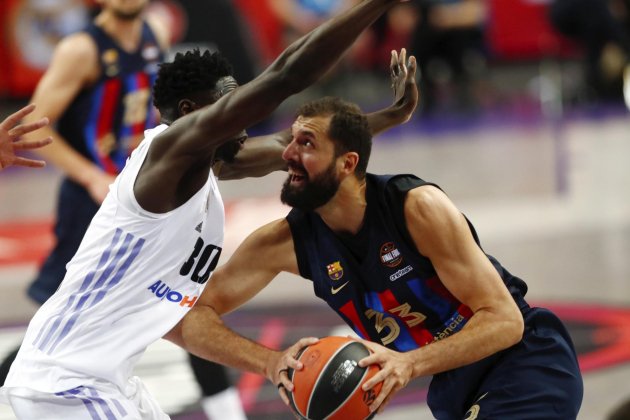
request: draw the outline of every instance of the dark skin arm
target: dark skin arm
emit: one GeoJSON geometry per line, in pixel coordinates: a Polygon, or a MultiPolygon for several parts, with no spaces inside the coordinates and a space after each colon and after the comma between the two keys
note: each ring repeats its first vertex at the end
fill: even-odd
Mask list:
{"type": "MultiPolygon", "coordinates": [[[[233,163],[219,162],[213,167],[220,180],[240,179],[248,177],[260,177],[279,170],[286,170],[286,162],[282,159],[281,154],[292,138],[290,128],[270,135],[251,138],[247,140],[233,163]]],[[[406,50],[402,49],[399,55],[396,51],[392,51],[390,65],[392,90],[394,91],[394,102],[388,107],[366,115],[373,135],[376,135],[390,128],[408,121],[416,108],[419,97],[416,81],[416,59],[412,56],[406,62],[406,50]]]]}
{"type": "Polygon", "coordinates": [[[292,44],[259,76],[251,82],[238,88],[222,97],[216,102],[184,116],[175,121],[169,128],[155,138],[135,183],[134,194],[141,207],[151,212],[162,213],[175,209],[197,192],[206,181],[217,148],[236,137],[245,129],[264,119],[286,98],[304,89],[316,81],[337,62],[342,53],[353,43],[362,31],[400,0],[368,0],[326,22],[292,44]]]}

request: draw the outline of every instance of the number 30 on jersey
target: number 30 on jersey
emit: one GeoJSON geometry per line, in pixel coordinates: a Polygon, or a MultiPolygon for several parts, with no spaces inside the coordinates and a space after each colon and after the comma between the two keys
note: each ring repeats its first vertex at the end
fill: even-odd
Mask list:
{"type": "Polygon", "coordinates": [[[191,280],[200,284],[204,284],[216,267],[222,250],[222,248],[212,244],[205,245],[202,238],[198,238],[191,255],[183,265],[180,270],[180,275],[185,276],[190,275],[191,280]]]}

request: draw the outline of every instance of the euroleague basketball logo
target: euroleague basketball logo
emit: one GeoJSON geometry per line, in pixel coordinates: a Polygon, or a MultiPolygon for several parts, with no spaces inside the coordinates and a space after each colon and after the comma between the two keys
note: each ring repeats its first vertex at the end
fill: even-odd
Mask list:
{"type": "Polygon", "coordinates": [[[393,268],[399,265],[402,261],[402,257],[399,250],[398,250],[393,242],[387,242],[382,245],[380,249],[380,258],[382,263],[388,267],[393,268]]]}

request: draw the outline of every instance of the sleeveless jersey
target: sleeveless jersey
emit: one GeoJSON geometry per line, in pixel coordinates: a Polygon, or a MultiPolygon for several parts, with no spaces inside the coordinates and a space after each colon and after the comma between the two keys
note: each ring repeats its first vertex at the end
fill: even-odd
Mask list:
{"type": "Polygon", "coordinates": [[[157,75],[158,65],[163,59],[163,53],[149,25],[145,22],[143,26],[140,44],[135,52],[129,53],[124,50],[99,27],[92,23],[85,30],[93,39],[97,46],[101,76],[94,84],[83,89],[76,97],[58,121],[57,129],[73,148],[107,172],[114,175],[120,173],[128,156],[141,140],[144,130],[158,125],[157,113],[152,105],[151,88],[157,75]]]}
{"type": "Polygon", "coordinates": [[[104,380],[123,388],[131,374],[134,365],[149,345],[162,337],[180,321],[196,302],[218,261],[222,248],[224,232],[224,208],[215,177],[211,170],[206,184],[183,205],[162,215],[143,211],[133,196],[133,185],[154,137],[168,127],[163,125],[146,132],[146,138],[133,153],[127,165],[111,187],[110,191],[91,224],[75,256],[68,265],[67,274],[58,290],[40,309],[31,321],[18,356],[4,386],[44,392],[58,392],[104,380]]]}
{"type": "MultiPolygon", "coordinates": [[[[403,205],[405,194],[411,189],[428,183],[412,175],[382,176],[368,174],[366,192],[367,206],[363,226],[356,236],[346,237],[333,233],[316,213],[293,209],[287,217],[293,237],[301,276],[312,280],[315,294],[328,303],[361,338],[372,340],[399,351],[408,351],[449,336],[462,329],[472,315],[472,311],[456,299],[444,286],[429,259],[418,252],[406,228],[403,205]]],[[[488,256],[515,298],[520,301],[527,290],[523,281],[511,275],[493,258],[488,256]]],[[[469,223],[475,239],[479,243],[474,227],[469,223]]]]}

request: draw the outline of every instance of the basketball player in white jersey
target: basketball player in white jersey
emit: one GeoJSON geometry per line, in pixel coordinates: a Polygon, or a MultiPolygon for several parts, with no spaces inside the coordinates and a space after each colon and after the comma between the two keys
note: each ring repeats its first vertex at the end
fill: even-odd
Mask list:
{"type": "MultiPolygon", "coordinates": [[[[179,323],[196,302],[219,259],[223,242],[224,209],[212,165],[221,160],[228,176],[260,175],[284,167],[279,153],[291,137],[287,131],[246,143],[244,129],[267,117],[284,99],[308,86],[324,74],[367,26],[401,0],[368,0],[334,18],[289,46],[271,66],[252,82],[238,88],[230,67],[221,54],[195,51],[177,55],[173,63],[162,64],[154,89],[154,101],[165,123],[145,133],[145,139],[132,154],[92,222],[77,253],[67,267],[67,274],[58,291],[42,306],[31,321],[19,353],[0,393],[0,399],[8,401],[19,419],[168,419],[131,370],[148,345],[165,335],[197,356],[256,372],[278,384],[280,368],[289,365],[300,370],[301,365],[292,357],[299,348],[316,340],[305,338],[284,352],[272,351],[239,336],[219,324],[212,311],[193,311],[186,324],[212,332],[212,336],[189,337],[189,330],[179,323]],[[244,355],[213,356],[225,338],[242,340],[244,355]],[[243,147],[244,157],[234,160],[236,154],[243,147]]],[[[409,118],[416,102],[407,107],[399,103],[370,119],[374,133],[409,118]]]]}

